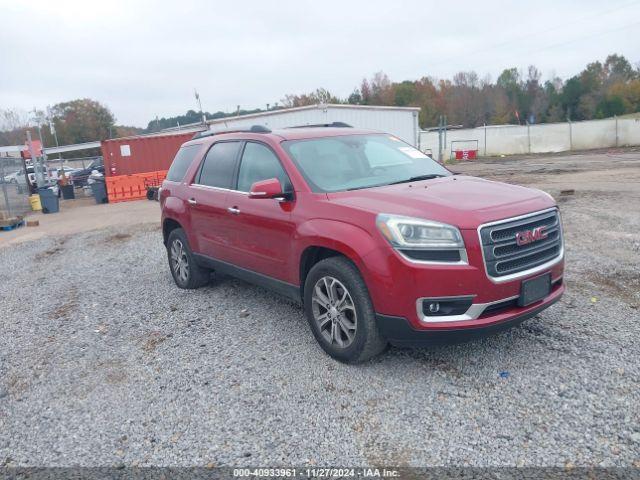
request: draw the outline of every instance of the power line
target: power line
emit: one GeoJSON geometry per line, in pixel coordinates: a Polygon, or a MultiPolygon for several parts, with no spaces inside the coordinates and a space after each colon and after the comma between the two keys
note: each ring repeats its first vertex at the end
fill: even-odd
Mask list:
{"type": "MultiPolygon", "coordinates": [[[[640,0],[634,0],[634,1],[615,7],[592,13],[571,21],[542,30],[531,33],[502,42],[495,44],[491,46],[466,53],[460,55],[456,55],[456,60],[466,57],[502,48],[503,47],[512,45],[517,42],[526,39],[566,27],[568,25],[573,25],[584,21],[594,17],[598,17],[627,8],[636,4],[640,3],[640,0]]],[[[437,66],[451,62],[453,59],[447,59],[440,62],[432,63],[428,66],[432,67],[437,66]]]]}
{"type": "Polygon", "coordinates": [[[590,35],[579,37],[563,42],[558,43],[544,47],[525,52],[526,53],[533,53],[559,47],[579,41],[597,37],[616,32],[625,30],[640,24],[640,21],[638,21],[627,25],[600,32],[595,33],[590,35]]]}

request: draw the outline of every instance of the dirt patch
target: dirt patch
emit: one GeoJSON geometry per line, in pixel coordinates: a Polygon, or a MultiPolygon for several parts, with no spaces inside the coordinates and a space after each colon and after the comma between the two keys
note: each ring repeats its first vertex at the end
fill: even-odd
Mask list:
{"type": "Polygon", "coordinates": [[[142,348],[145,352],[150,354],[154,352],[158,346],[168,339],[168,337],[160,332],[155,331],[150,333],[145,341],[142,346],[142,348]]]}
{"type": "Polygon", "coordinates": [[[58,306],[50,313],[49,317],[53,320],[65,319],[69,319],[72,315],[78,312],[79,302],[79,297],[77,289],[73,287],[68,290],[68,296],[64,300],[62,304],[58,306]]]}
{"type": "Polygon", "coordinates": [[[604,294],[616,297],[626,303],[633,308],[637,309],[640,308],[640,277],[636,274],[629,272],[617,272],[611,276],[596,272],[587,272],[582,278],[581,286],[584,286],[584,283],[589,282],[598,287],[604,294]]]}
{"type": "Polygon", "coordinates": [[[62,247],[58,245],[54,247],[43,252],[39,253],[34,258],[38,261],[42,261],[63,251],[62,247]]]}
{"type": "Polygon", "coordinates": [[[115,234],[110,236],[105,239],[104,242],[106,243],[121,242],[125,240],[130,239],[132,235],[128,233],[117,233],[115,234]]]}

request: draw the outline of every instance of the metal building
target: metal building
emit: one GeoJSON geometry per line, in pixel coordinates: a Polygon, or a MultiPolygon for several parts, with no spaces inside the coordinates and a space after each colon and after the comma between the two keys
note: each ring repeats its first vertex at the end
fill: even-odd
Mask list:
{"type": "Polygon", "coordinates": [[[418,122],[419,108],[333,104],[325,104],[283,109],[207,121],[211,130],[220,130],[228,128],[247,127],[254,125],[263,125],[271,129],[318,124],[326,124],[334,122],[343,122],[357,128],[370,129],[390,133],[402,139],[413,146],[419,147],[419,127],[418,122]]]}

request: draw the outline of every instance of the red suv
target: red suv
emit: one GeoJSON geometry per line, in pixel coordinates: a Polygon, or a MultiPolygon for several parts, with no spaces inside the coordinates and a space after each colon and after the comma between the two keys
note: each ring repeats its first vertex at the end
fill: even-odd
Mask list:
{"type": "Polygon", "coordinates": [[[509,327],[535,315],[559,300],[563,292],[564,247],[559,211],[552,197],[541,191],[453,173],[393,135],[354,129],[340,124],[271,131],[259,125],[243,131],[199,134],[180,148],[161,188],[162,226],[171,272],[179,288],[197,288],[207,283],[212,270],[234,275],[302,302],[312,332],[324,350],[339,361],[361,362],[383,351],[387,344],[420,345],[443,341],[463,340],[509,327]]]}

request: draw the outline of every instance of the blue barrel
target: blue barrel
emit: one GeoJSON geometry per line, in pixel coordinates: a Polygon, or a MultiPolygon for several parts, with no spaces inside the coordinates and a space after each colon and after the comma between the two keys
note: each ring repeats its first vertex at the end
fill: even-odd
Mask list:
{"type": "Polygon", "coordinates": [[[58,196],[54,194],[53,190],[49,188],[41,188],[38,190],[42,207],[42,212],[46,214],[59,212],[59,200],[58,196]]]}

